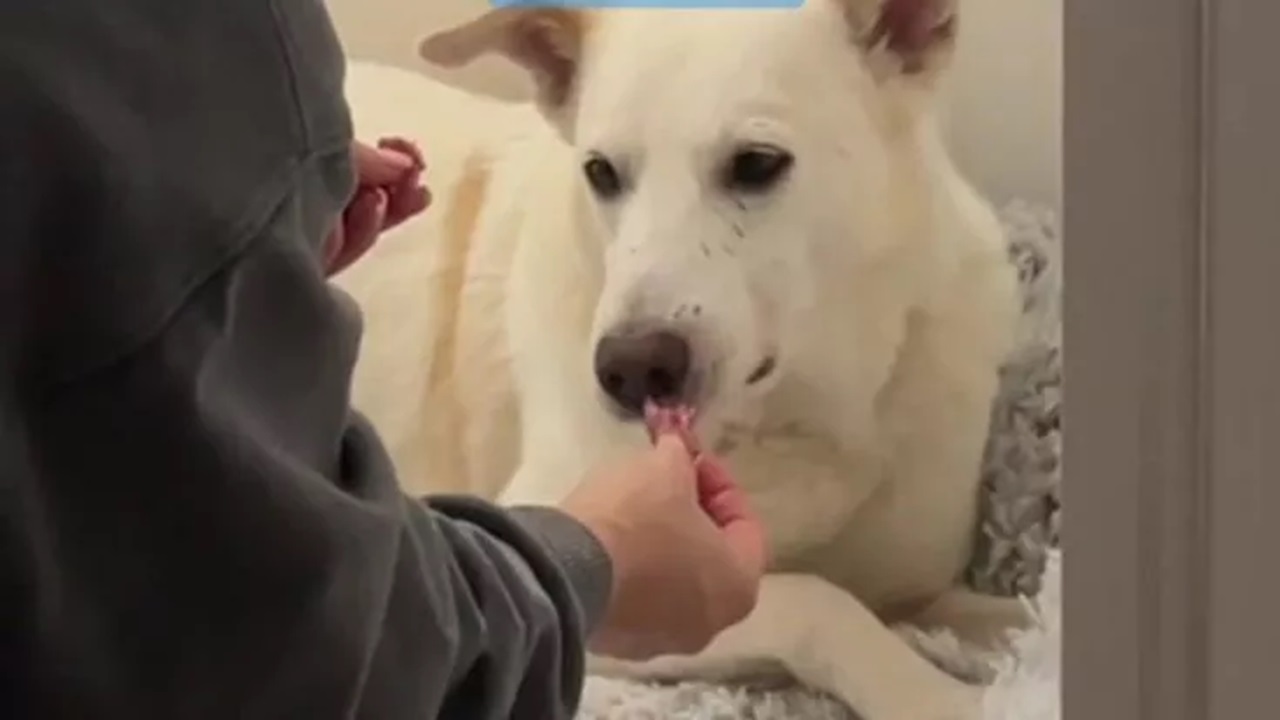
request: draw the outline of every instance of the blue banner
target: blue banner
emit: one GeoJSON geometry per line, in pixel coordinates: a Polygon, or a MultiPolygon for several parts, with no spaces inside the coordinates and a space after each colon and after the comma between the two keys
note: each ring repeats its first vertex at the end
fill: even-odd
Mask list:
{"type": "Polygon", "coordinates": [[[804,0],[491,0],[494,7],[501,8],[525,7],[580,8],[673,8],[696,9],[717,9],[786,8],[796,8],[803,5],[804,0]]]}

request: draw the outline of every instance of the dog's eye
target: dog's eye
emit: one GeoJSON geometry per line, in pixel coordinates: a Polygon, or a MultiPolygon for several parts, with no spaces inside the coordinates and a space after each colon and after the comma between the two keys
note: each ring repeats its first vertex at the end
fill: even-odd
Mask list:
{"type": "Polygon", "coordinates": [[[607,159],[599,155],[592,155],[583,165],[584,174],[594,193],[602,199],[611,199],[616,197],[622,192],[623,184],[619,173],[615,166],[607,159]]]}
{"type": "Polygon", "coordinates": [[[732,157],[726,168],[724,182],[725,186],[729,189],[740,192],[756,193],[766,191],[778,183],[792,166],[795,158],[788,152],[777,147],[759,145],[740,149],[732,157]]]}

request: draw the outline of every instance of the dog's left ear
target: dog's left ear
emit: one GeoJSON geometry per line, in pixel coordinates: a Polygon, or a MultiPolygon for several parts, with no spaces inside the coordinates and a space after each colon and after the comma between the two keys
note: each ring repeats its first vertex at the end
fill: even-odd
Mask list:
{"type": "Polygon", "coordinates": [[[954,50],[957,28],[957,7],[959,0],[837,0],[850,26],[855,43],[867,54],[869,65],[877,76],[883,78],[898,75],[930,80],[947,65],[954,50]]]}
{"type": "Polygon", "coordinates": [[[530,74],[536,86],[539,107],[554,121],[562,121],[573,99],[585,36],[589,25],[588,16],[580,10],[552,7],[497,8],[461,25],[428,36],[419,43],[419,55],[426,61],[445,67],[463,66],[486,54],[496,53],[519,65],[530,74]]]}

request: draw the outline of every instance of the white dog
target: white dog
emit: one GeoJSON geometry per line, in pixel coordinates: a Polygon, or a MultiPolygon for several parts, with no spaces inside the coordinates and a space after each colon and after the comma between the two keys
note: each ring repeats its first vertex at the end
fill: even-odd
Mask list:
{"type": "Polygon", "coordinates": [[[424,40],[420,53],[431,62],[454,66],[497,52],[526,68],[537,85],[537,102],[514,106],[467,95],[405,71],[355,63],[347,87],[361,138],[400,133],[423,141],[437,204],[421,219],[402,228],[339,280],[365,309],[366,331],[355,401],[383,431],[410,490],[470,490],[512,503],[557,503],[589,468],[619,449],[647,442],[637,417],[646,396],[696,405],[700,437],[723,452],[767,524],[773,563],[754,613],[699,655],[630,664],[595,658],[596,670],[646,678],[734,679],[776,667],[841,699],[868,720],[936,720],[978,717],[981,692],[937,670],[885,626],[899,620],[951,627],[963,636],[984,637],[1022,619],[1017,603],[972,595],[957,586],[975,531],[979,467],[998,370],[1013,336],[1016,282],[996,216],[956,169],[940,140],[934,113],[935,89],[953,48],[957,16],[948,0],[813,0],[796,10],[498,10],[424,40]]]}

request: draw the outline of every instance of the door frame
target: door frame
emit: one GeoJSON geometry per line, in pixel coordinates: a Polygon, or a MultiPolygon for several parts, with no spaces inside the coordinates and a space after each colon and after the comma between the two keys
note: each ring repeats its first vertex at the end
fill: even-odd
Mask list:
{"type": "Polygon", "coordinates": [[[1280,447],[1280,83],[1272,74],[1280,64],[1273,28],[1280,27],[1280,4],[1253,0],[1071,0],[1065,3],[1064,311],[1066,398],[1064,420],[1064,717],[1068,720],[1239,720],[1274,716],[1274,688],[1280,680],[1280,552],[1280,473],[1270,459],[1280,447]]]}

